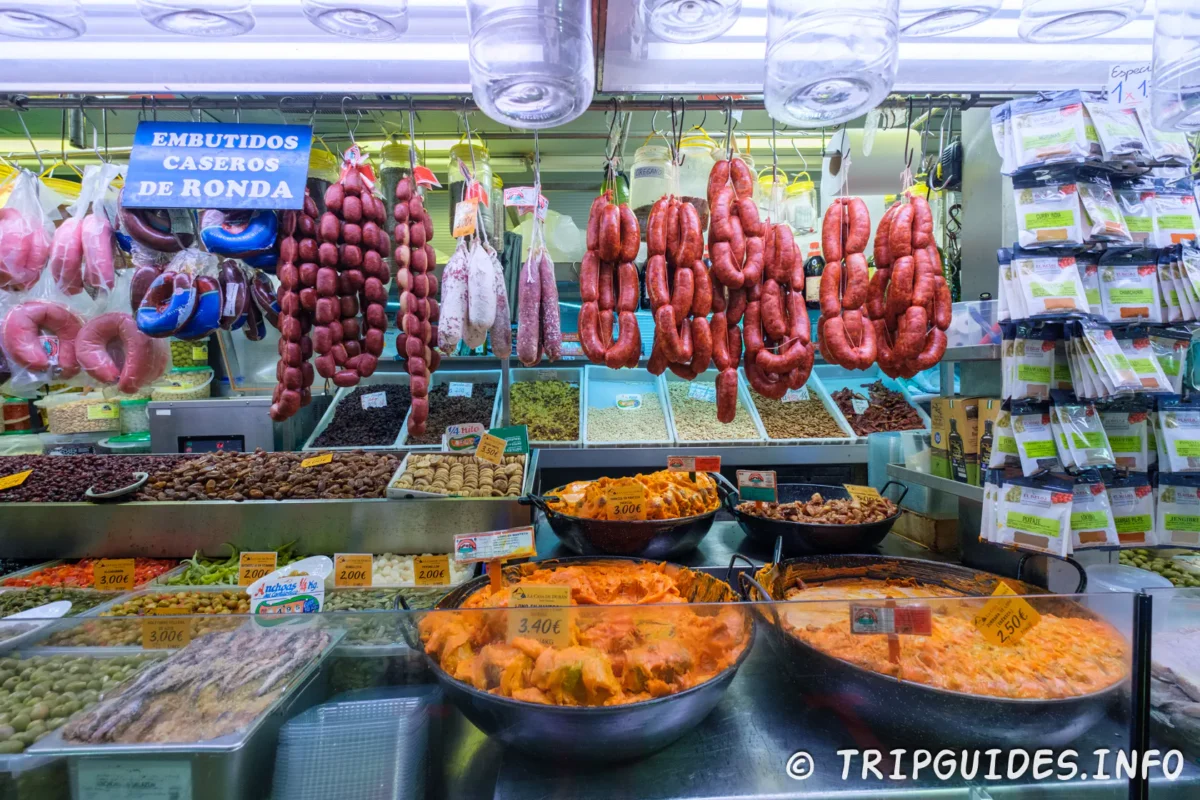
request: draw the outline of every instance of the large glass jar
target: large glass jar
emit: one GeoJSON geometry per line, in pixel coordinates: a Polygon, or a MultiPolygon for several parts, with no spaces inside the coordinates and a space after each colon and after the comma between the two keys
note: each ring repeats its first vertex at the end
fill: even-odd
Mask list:
{"type": "Polygon", "coordinates": [[[787,175],[784,171],[767,167],[759,176],[756,182],[755,195],[755,200],[762,218],[774,221],[786,221],[784,204],[788,179],[787,175]]]}
{"type": "Polygon", "coordinates": [[[676,184],[677,171],[670,157],[669,149],[664,145],[654,145],[646,144],[635,151],[630,190],[630,203],[638,220],[642,241],[646,240],[646,230],[649,212],[656,201],[671,192],[676,184]]]}
{"type": "Polygon", "coordinates": [[[815,186],[808,172],[801,172],[795,176],[792,183],[787,187],[784,204],[786,221],[791,225],[794,233],[803,234],[815,232],[817,223],[817,215],[815,186]]]}
{"type": "Polygon", "coordinates": [[[709,175],[715,163],[716,144],[703,129],[698,128],[681,139],[679,153],[682,162],[678,168],[679,195],[681,199],[694,205],[699,213],[702,231],[708,229],[709,211],[707,199],[707,188],[709,175]]]}
{"type": "MultiPolygon", "coordinates": [[[[467,173],[472,174],[474,178],[489,194],[489,203],[492,183],[492,172],[488,150],[480,141],[467,142],[463,141],[449,149],[448,186],[450,195],[449,214],[449,224],[452,229],[456,204],[463,200],[467,183],[460,165],[464,165],[467,173]]],[[[491,231],[491,210],[480,202],[477,225],[491,231]]]]}

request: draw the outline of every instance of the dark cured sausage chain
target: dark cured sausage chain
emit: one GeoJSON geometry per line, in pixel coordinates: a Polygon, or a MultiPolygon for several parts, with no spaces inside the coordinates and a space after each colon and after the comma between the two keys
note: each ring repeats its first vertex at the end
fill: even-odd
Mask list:
{"type": "Polygon", "coordinates": [[[877,356],[877,331],[862,306],[871,304],[867,262],[864,253],[870,234],[870,218],[865,202],[860,198],[836,198],[825,213],[822,229],[822,248],[826,263],[820,286],[821,317],[818,323],[818,339],[821,352],[826,361],[850,369],[865,370],[875,363],[877,356]]]}
{"type": "MultiPolygon", "coordinates": [[[[393,214],[396,223],[394,231],[395,245],[394,252],[400,303],[396,322],[401,331],[397,339],[397,354],[406,360],[406,369],[410,377],[412,404],[407,423],[409,435],[418,436],[425,433],[428,416],[428,393],[430,377],[440,363],[440,355],[432,345],[436,340],[440,309],[437,300],[438,283],[434,272],[436,265],[432,243],[432,221],[410,176],[402,177],[396,187],[393,214]]],[[[387,233],[381,231],[381,239],[387,241],[387,233]]]]}
{"type": "Polygon", "coordinates": [[[591,362],[615,369],[636,367],[641,354],[642,344],[635,314],[640,296],[640,286],[635,261],[640,243],[640,231],[636,217],[627,205],[613,205],[611,192],[605,192],[593,201],[587,224],[587,249],[580,270],[580,288],[582,303],[578,324],[581,349],[591,362]],[[613,339],[614,328],[618,338],[613,339]]]}
{"type": "MultiPolygon", "coordinates": [[[[274,421],[286,420],[311,401],[311,387],[314,380],[314,367],[309,361],[314,351],[312,334],[313,316],[319,301],[316,288],[318,268],[314,263],[295,263],[300,254],[315,251],[315,241],[300,232],[315,224],[317,207],[306,189],[304,204],[301,211],[283,211],[280,232],[281,263],[277,271],[280,282],[278,296],[280,341],[276,375],[277,385],[273,393],[269,414],[274,421]],[[302,225],[298,222],[302,216],[309,221],[302,225]]],[[[241,315],[237,306],[237,294],[230,294],[229,308],[222,308],[223,317],[241,315]]],[[[227,288],[232,285],[236,292],[236,276],[223,275],[227,288]]],[[[236,266],[227,261],[221,268],[232,272],[236,266]]]]}
{"type": "Polygon", "coordinates": [[[894,378],[909,377],[938,363],[944,354],[947,344],[946,331],[951,323],[952,299],[933,237],[932,212],[925,197],[913,196],[910,202],[893,206],[883,215],[875,236],[874,256],[877,270],[868,287],[866,308],[877,344],[877,361],[884,374],[894,378]]]}

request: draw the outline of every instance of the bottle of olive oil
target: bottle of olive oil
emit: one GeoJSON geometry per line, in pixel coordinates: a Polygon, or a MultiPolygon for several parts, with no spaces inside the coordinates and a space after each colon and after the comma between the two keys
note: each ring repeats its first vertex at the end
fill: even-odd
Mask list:
{"type": "Polygon", "coordinates": [[[964,444],[961,434],[957,430],[957,421],[951,417],[950,424],[950,430],[948,438],[952,478],[958,482],[967,483],[968,479],[966,456],[964,444]]]}
{"type": "Polygon", "coordinates": [[[984,431],[979,443],[979,462],[981,474],[988,469],[993,439],[993,418],[985,420],[984,431]]]}

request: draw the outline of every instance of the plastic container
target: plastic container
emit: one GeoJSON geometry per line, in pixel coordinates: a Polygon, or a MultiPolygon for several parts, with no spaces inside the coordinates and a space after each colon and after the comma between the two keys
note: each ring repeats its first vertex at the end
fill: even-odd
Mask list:
{"type": "Polygon", "coordinates": [[[73,393],[50,395],[35,402],[36,407],[45,408],[48,432],[58,435],[120,430],[120,409],[117,401],[107,398],[100,391],[85,394],[73,393]]]}
{"type": "Polygon", "coordinates": [[[137,399],[119,400],[120,418],[120,428],[122,435],[149,432],[149,415],[148,410],[149,398],[137,399]]]}
{"type": "Polygon", "coordinates": [[[1138,592],[1143,589],[1173,588],[1173,584],[1166,578],[1154,572],[1120,564],[1094,564],[1086,567],[1088,593],[1101,593],[1110,592],[1119,593],[1138,592]]]}
{"type": "MultiPolygon", "coordinates": [[[[456,205],[463,200],[467,185],[460,166],[464,166],[468,174],[472,174],[480,187],[487,187],[490,202],[490,189],[492,182],[492,171],[488,149],[480,142],[474,140],[469,143],[465,141],[451,147],[449,152],[448,183],[450,199],[449,206],[450,227],[452,228],[456,205]]],[[[485,229],[490,231],[492,209],[480,203],[478,207],[479,214],[477,223],[485,229]]]]}
{"type": "Polygon", "coordinates": [[[635,151],[630,188],[630,204],[638,220],[642,241],[645,241],[648,216],[654,203],[662,197],[670,193],[677,179],[676,167],[671,160],[668,148],[663,145],[645,144],[635,151]]]}
{"type": "Polygon", "coordinates": [[[1021,38],[1033,42],[1059,42],[1088,39],[1119,28],[1139,15],[1145,7],[1145,0],[1023,0],[1019,21],[1018,32],[1021,38]]]}
{"type": "Polygon", "coordinates": [[[70,455],[95,454],[100,451],[100,442],[108,438],[111,434],[103,433],[55,434],[47,432],[38,434],[45,455],[70,455]]]}
{"type": "MultiPolygon", "coordinates": [[[[478,422],[491,428],[501,426],[502,393],[500,389],[502,374],[500,370],[447,371],[442,370],[431,374],[428,386],[430,390],[445,384],[456,383],[466,383],[494,388],[496,392],[490,417],[486,420],[459,420],[452,424],[478,422]]],[[[398,447],[407,450],[441,450],[441,443],[425,445],[411,443],[408,438],[407,413],[399,442],[398,447]]],[[[408,414],[412,414],[410,406],[408,414]]],[[[445,431],[438,432],[439,436],[445,431]]]]}
{"type": "Polygon", "coordinates": [[[816,231],[818,216],[815,186],[807,171],[797,174],[790,185],[786,187],[784,205],[784,219],[791,227],[794,234],[808,234],[816,231]]]}
{"type": "Polygon", "coordinates": [[[694,385],[715,384],[717,371],[711,369],[697,377],[692,381],[685,381],[671,373],[662,375],[665,382],[665,390],[670,401],[668,418],[671,428],[671,435],[675,442],[681,445],[695,446],[718,445],[733,443],[761,443],[767,439],[755,412],[748,385],[740,373],[738,377],[738,404],[736,418],[740,419],[747,415],[754,428],[754,436],[734,436],[730,425],[723,425],[716,421],[716,407],[715,400],[711,405],[711,418],[714,430],[724,432],[729,435],[700,439],[683,437],[680,433],[679,423],[681,414],[670,395],[670,387],[677,383],[689,383],[694,385]]]}
{"type": "Polygon", "coordinates": [[[585,367],[584,405],[582,436],[586,447],[630,447],[671,445],[674,441],[671,432],[670,405],[663,376],[655,376],[644,369],[629,369],[613,370],[603,366],[592,365],[585,367]],[[618,402],[637,402],[621,395],[654,395],[658,400],[662,415],[662,436],[650,439],[634,439],[631,434],[620,438],[592,438],[589,429],[589,415],[600,409],[620,408],[618,402]]]}
{"type": "MultiPolygon", "coordinates": [[[[853,444],[857,438],[851,427],[823,384],[815,374],[811,374],[805,385],[813,399],[819,400],[844,434],[840,437],[780,438],[772,438],[769,430],[764,422],[758,408],[758,403],[771,404],[783,403],[782,401],[758,396],[751,396],[751,411],[767,439],[767,445],[818,444],[853,444]]],[[[739,383],[746,383],[744,367],[739,367],[739,383]]]]}
{"type": "Polygon", "coordinates": [[[173,368],[204,367],[209,366],[209,340],[186,341],[172,338],[170,340],[171,364],[173,368]]]}
{"type": "MultiPolygon", "coordinates": [[[[510,389],[521,382],[561,381],[580,388],[580,406],[577,410],[579,421],[579,435],[575,440],[548,441],[531,439],[529,443],[531,447],[548,448],[560,448],[564,447],[578,448],[583,446],[584,427],[583,408],[586,402],[582,370],[578,368],[515,368],[510,370],[510,389]]],[[[510,401],[510,418],[515,410],[510,401]]],[[[518,424],[514,419],[511,424],[518,424]]]]}
{"type": "Polygon", "coordinates": [[[678,167],[678,194],[681,199],[694,205],[699,213],[702,230],[707,230],[709,218],[707,195],[708,177],[717,159],[717,145],[702,128],[697,128],[681,139],[679,152],[682,162],[678,167]]]}
{"type": "Polygon", "coordinates": [[[0,0],[0,34],[22,39],[45,40],[77,38],[86,32],[86,25],[80,0],[0,0]]]}
{"type": "Polygon", "coordinates": [[[774,171],[770,166],[761,172],[756,182],[755,194],[756,204],[763,219],[780,220],[785,220],[785,204],[788,179],[786,173],[782,169],[774,171]]]}
{"type": "Polygon", "coordinates": [[[302,0],[302,10],[308,20],[323,31],[346,38],[379,41],[394,39],[406,32],[408,27],[408,0],[355,0],[352,5],[332,0],[302,0]]]}
{"type": "Polygon", "coordinates": [[[900,0],[900,34],[906,37],[918,37],[933,36],[974,26],[994,16],[1002,7],[1002,0],[900,0]]]}
{"type": "Polygon", "coordinates": [[[151,399],[155,401],[176,401],[205,399],[211,397],[211,387],[213,376],[213,369],[206,367],[189,367],[170,371],[151,386],[151,399]]]}
{"type": "Polygon", "coordinates": [[[898,64],[898,0],[769,0],[768,11],[766,65],[764,100],[768,112],[774,120],[806,128],[827,126],[855,119],[881,103],[892,89],[898,64]]]}
{"type": "Polygon", "coordinates": [[[736,24],[742,5],[742,0],[639,0],[638,13],[646,29],[657,38],[674,43],[700,43],[718,38],[736,24]]]}
{"type": "Polygon", "coordinates": [[[136,5],[143,18],[157,28],[170,33],[202,37],[227,37],[245,34],[254,28],[255,20],[249,0],[137,0],[136,5]]]}
{"type": "MultiPolygon", "coordinates": [[[[401,424],[394,441],[381,445],[324,446],[316,447],[314,444],[333,420],[342,401],[356,389],[368,384],[361,384],[357,387],[340,387],[303,447],[304,451],[318,450],[322,451],[379,450],[395,450],[399,447],[407,433],[406,421],[401,424]]],[[[370,385],[398,385],[408,387],[410,383],[410,376],[404,372],[378,372],[370,378],[370,385]]],[[[412,408],[410,402],[410,408],[405,411],[404,421],[412,408]]]]}
{"type": "Polygon", "coordinates": [[[17,432],[0,433],[0,456],[35,455],[43,454],[43,446],[41,438],[36,434],[17,432]]]}
{"type": "Polygon", "coordinates": [[[593,49],[591,26],[591,4],[585,0],[559,0],[552,4],[539,0],[467,0],[467,13],[469,33],[469,69],[474,100],[487,116],[501,123],[524,129],[540,129],[560,126],[580,116],[588,107],[595,91],[593,49]]]}
{"type": "Polygon", "coordinates": [[[1154,34],[1151,99],[1151,113],[1154,127],[1162,131],[1176,130],[1190,132],[1200,130],[1200,20],[1194,0],[1158,0],[1154,34]]]}
{"type": "Polygon", "coordinates": [[[133,433],[107,438],[100,441],[99,445],[102,452],[130,455],[135,454],[148,454],[152,453],[151,436],[148,432],[133,433]]]}
{"type": "Polygon", "coordinates": [[[2,412],[3,416],[3,424],[0,428],[0,432],[9,433],[15,433],[31,431],[34,426],[32,407],[29,400],[17,398],[6,398],[3,402],[2,412]]]}
{"type": "Polygon", "coordinates": [[[923,430],[928,431],[932,427],[929,416],[902,383],[883,374],[876,365],[865,371],[852,371],[836,365],[824,364],[813,367],[813,374],[817,376],[824,387],[831,395],[847,387],[865,397],[870,397],[867,387],[880,380],[886,388],[900,393],[908,404],[914,409],[923,423],[923,430]]]}

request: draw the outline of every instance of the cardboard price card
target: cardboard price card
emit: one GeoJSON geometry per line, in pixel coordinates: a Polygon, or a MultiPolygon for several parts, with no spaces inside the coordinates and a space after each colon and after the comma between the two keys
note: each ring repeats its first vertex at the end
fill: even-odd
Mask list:
{"type": "Polygon", "coordinates": [[[877,500],[881,498],[880,492],[872,487],[848,484],[843,484],[843,486],[852,498],[861,502],[872,500],[877,500]]]}
{"type": "Polygon", "coordinates": [[[101,559],[94,565],[94,588],[99,590],[112,591],[131,591],[134,587],[135,560],[131,558],[126,559],[101,559]]]}
{"type": "Polygon", "coordinates": [[[450,584],[449,555],[414,556],[414,582],[419,586],[441,586],[450,584]]]}
{"type": "Polygon", "coordinates": [[[368,587],[372,585],[372,554],[336,553],[334,559],[334,568],[335,582],[336,586],[368,587]]]}
{"type": "Polygon", "coordinates": [[[535,639],[550,647],[563,648],[570,646],[570,587],[563,585],[517,585],[510,588],[508,620],[508,642],[518,638],[528,638],[535,639]]]}
{"type": "Polygon", "coordinates": [[[719,472],[721,467],[721,456],[668,456],[667,467],[668,471],[683,472],[719,472]]]}
{"type": "Polygon", "coordinates": [[[191,619],[187,616],[164,616],[163,612],[177,611],[182,614],[187,614],[184,609],[159,609],[159,616],[146,616],[141,618],[142,646],[146,649],[165,649],[186,647],[190,642],[192,630],[191,619]]]}
{"type": "Polygon", "coordinates": [[[928,605],[914,606],[888,606],[851,604],[850,609],[851,634],[894,634],[928,636],[932,635],[932,618],[931,609],[928,605]]]}
{"type": "Polygon", "coordinates": [[[29,469],[18,473],[8,475],[0,479],[0,490],[18,487],[23,484],[28,477],[32,474],[33,469],[29,469]]]}
{"type": "Polygon", "coordinates": [[[331,463],[333,459],[333,452],[330,452],[308,458],[301,461],[301,468],[308,468],[331,463]]]}
{"type": "Polygon", "coordinates": [[[503,460],[506,444],[505,440],[489,433],[484,433],[481,437],[475,451],[475,457],[493,464],[501,464],[503,460]]]}
{"type": "Polygon", "coordinates": [[[644,520],[646,516],[646,501],[645,486],[640,483],[633,483],[610,487],[605,497],[609,518],[613,520],[644,520]]]}
{"type": "Polygon", "coordinates": [[[454,559],[459,564],[532,557],[537,554],[534,538],[534,530],[532,526],[519,528],[473,534],[463,534],[454,536],[454,559]]]}
{"type": "Polygon", "coordinates": [[[776,471],[737,470],[737,480],[739,498],[744,501],[777,502],[776,471]]]}
{"type": "Polygon", "coordinates": [[[992,596],[974,618],[974,625],[989,642],[996,645],[1007,646],[1015,645],[1030,630],[1040,622],[1040,614],[1004,582],[1000,581],[992,596]]]}
{"type": "Polygon", "coordinates": [[[273,551],[258,552],[252,551],[241,552],[239,559],[239,586],[247,586],[276,569],[277,565],[277,554],[273,551]]]}

